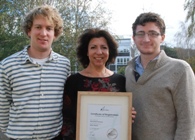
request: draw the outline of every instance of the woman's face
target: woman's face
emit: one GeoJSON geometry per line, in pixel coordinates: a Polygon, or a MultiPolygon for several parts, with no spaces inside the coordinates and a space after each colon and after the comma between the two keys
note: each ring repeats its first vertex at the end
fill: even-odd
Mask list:
{"type": "Polygon", "coordinates": [[[105,67],[105,65],[109,57],[109,49],[106,39],[104,37],[100,37],[98,38],[94,38],[90,40],[88,47],[88,52],[87,54],[89,58],[89,65],[93,65],[95,67],[105,67]]]}

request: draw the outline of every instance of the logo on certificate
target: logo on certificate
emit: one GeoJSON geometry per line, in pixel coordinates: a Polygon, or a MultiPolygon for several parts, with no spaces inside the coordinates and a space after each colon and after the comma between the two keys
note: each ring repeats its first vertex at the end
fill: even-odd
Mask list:
{"type": "Polygon", "coordinates": [[[115,140],[117,138],[118,134],[116,129],[112,128],[108,130],[107,133],[107,137],[111,140],[115,140]]]}
{"type": "Polygon", "coordinates": [[[110,111],[104,106],[99,110],[102,111],[110,111]]]}

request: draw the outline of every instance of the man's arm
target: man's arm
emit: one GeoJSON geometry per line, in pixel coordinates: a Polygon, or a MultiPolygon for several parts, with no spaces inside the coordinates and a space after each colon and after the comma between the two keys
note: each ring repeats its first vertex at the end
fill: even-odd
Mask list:
{"type": "Polygon", "coordinates": [[[10,83],[4,71],[4,69],[2,64],[0,61],[0,127],[1,131],[5,133],[8,125],[9,117],[9,113],[11,98],[10,93],[11,89],[10,87],[10,83]]]}
{"type": "Polygon", "coordinates": [[[184,71],[176,87],[176,90],[173,98],[176,110],[177,116],[176,132],[175,135],[174,140],[194,140],[195,136],[195,77],[193,72],[190,66],[186,66],[184,71]]]}

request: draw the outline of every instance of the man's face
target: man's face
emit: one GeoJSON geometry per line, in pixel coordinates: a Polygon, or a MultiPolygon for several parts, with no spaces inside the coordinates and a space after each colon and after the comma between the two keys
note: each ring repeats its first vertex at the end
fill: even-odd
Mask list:
{"type": "Polygon", "coordinates": [[[156,26],[154,22],[149,22],[144,25],[145,26],[139,25],[137,26],[136,31],[136,35],[132,37],[137,47],[141,54],[148,55],[155,55],[159,54],[160,50],[160,44],[164,41],[165,35],[161,35],[160,33],[160,29],[156,26]]]}
{"type": "Polygon", "coordinates": [[[44,52],[50,50],[51,48],[52,43],[55,38],[54,33],[54,27],[53,23],[51,23],[48,19],[43,17],[44,16],[38,16],[34,19],[33,24],[30,31],[28,33],[29,38],[30,36],[31,41],[30,45],[32,49],[33,49],[39,52],[44,52]]]}

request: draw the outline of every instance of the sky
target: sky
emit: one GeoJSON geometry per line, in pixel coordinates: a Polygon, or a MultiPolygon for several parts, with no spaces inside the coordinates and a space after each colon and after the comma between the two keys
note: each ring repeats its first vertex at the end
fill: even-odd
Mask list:
{"type": "Polygon", "coordinates": [[[174,35],[179,31],[180,23],[185,21],[186,13],[183,8],[183,7],[185,0],[135,0],[105,0],[106,8],[110,10],[112,13],[112,18],[110,27],[109,27],[112,31],[114,33],[118,35],[132,36],[132,30],[131,28],[133,23],[138,15],[143,12],[155,12],[161,15],[161,16],[164,20],[166,25],[166,36],[165,41],[167,44],[171,44],[174,45],[174,35]]]}

